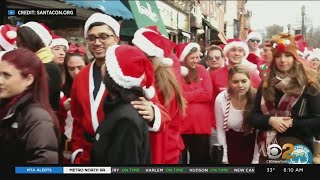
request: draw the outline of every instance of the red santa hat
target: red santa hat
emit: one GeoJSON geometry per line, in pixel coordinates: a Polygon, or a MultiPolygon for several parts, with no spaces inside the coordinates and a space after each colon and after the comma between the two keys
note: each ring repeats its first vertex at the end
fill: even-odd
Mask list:
{"type": "Polygon", "coordinates": [[[120,86],[124,88],[129,89],[133,87],[143,87],[145,92],[146,98],[151,99],[155,94],[155,90],[152,85],[153,85],[155,77],[153,67],[150,61],[141,50],[136,47],[127,45],[113,45],[108,48],[106,55],[106,69],[111,78],[120,86]]]}
{"type": "Polygon", "coordinates": [[[152,56],[162,58],[160,63],[170,66],[174,65],[173,64],[173,60],[167,57],[172,53],[175,46],[175,43],[170,40],[162,35],[160,31],[158,30],[157,26],[147,26],[149,27],[142,28],[136,31],[133,38],[132,43],[135,45],[145,53],[149,56],[152,56]]]}
{"type": "MultiPolygon", "coordinates": [[[[192,42],[189,42],[185,43],[176,45],[175,50],[176,50],[176,54],[180,61],[183,62],[188,54],[190,53],[191,49],[196,48],[200,52],[201,50],[200,45],[197,43],[192,42]]],[[[189,70],[185,66],[181,66],[181,72],[182,76],[186,76],[188,74],[189,70]]]]}
{"type": "Polygon", "coordinates": [[[197,43],[191,42],[189,42],[185,43],[176,45],[175,50],[176,50],[176,54],[182,63],[184,61],[186,57],[190,52],[192,48],[197,48],[200,53],[201,50],[200,45],[197,43]]]}
{"type": "Polygon", "coordinates": [[[52,37],[49,29],[48,28],[48,27],[43,24],[41,24],[37,22],[29,21],[31,22],[24,23],[26,24],[21,25],[21,27],[28,27],[34,31],[40,38],[41,39],[45,46],[49,46],[52,40],[52,37]]]}
{"type": "Polygon", "coordinates": [[[237,38],[233,38],[235,39],[231,39],[227,40],[227,43],[223,49],[225,57],[226,55],[227,57],[228,52],[233,48],[237,48],[239,47],[243,49],[245,54],[245,57],[243,58],[247,58],[249,54],[249,48],[247,44],[243,41],[237,38]]]}
{"type": "Polygon", "coordinates": [[[68,41],[60,36],[53,34],[52,33],[52,38],[53,38],[51,43],[50,46],[52,48],[55,46],[65,46],[67,49],[68,51],[69,47],[68,41]]]}
{"type": "Polygon", "coordinates": [[[87,37],[88,30],[90,26],[90,25],[97,22],[101,22],[104,23],[110,27],[115,33],[115,35],[119,37],[120,31],[120,24],[113,18],[112,17],[105,14],[99,13],[94,13],[89,17],[85,23],[84,28],[84,35],[86,39],[87,37]]]}
{"type": "Polygon", "coordinates": [[[262,42],[262,37],[260,33],[258,32],[253,31],[249,33],[246,39],[246,43],[247,42],[251,39],[253,39],[260,40],[259,44],[263,43],[262,42]]]}
{"type": "Polygon", "coordinates": [[[0,25],[0,46],[5,50],[12,50],[16,48],[17,48],[15,44],[16,44],[16,40],[17,34],[16,32],[17,28],[10,25],[10,24],[0,25]]]}

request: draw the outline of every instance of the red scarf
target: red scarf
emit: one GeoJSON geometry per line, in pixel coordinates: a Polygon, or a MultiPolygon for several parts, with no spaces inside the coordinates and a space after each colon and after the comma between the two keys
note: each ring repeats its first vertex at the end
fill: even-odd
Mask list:
{"type": "MultiPolygon", "coordinates": [[[[289,95],[285,93],[281,98],[278,104],[277,108],[274,103],[269,101],[265,101],[264,97],[262,95],[261,100],[261,110],[264,115],[268,115],[282,117],[290,117],[291,115],[291,109],[295,104],[303,93],[303,89],[300,94],[296,95],[289,95]]],[[[257,138],[258,146],[259,144],[259,149],[262,154],[262,155],[266,156],[267,148],[270,144],[276,143],[276,137],[277,133],[273,128],[272,130],[264,131],[259,131],[257,138]]]]}
{"type": "Polygon", "coordinates": [[[22,93],[16,96],[11,98],[12,99],[8,99],[2,100],[4,102],[1,102],[0,109],[0,120],[1,120],[5,117],[12,106],[15,105],[16,102],[27,93],[25,92],[22,93]]]}

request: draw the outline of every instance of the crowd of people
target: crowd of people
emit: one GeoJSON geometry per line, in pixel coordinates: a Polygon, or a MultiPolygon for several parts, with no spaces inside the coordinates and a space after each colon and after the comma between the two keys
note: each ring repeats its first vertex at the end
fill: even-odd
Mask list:
{"type": "Polygon", "coordinates": [[[226,45],[211,45],[203,53],[199,45],[194,42],[176,44],[162,34],[156,26],[149,26],[138,29],[134,34],[131,45],[119,45],[121,24],[110,16],[100,13],[94,13],[86,21],[84,27],[84,36],[86,40],[86,47],[69,42],[64,38],[53,33],[45,24],[31,21],[17,27],[7,24],[0,26],[0,163],[7,164],[84,164],[91,165],[148,164],[199,164],[208,165],[217,163],[212,150],[214,144],[221,144],[223,148],[222,164],[267,164],[269,144],[277,143],[282,146],[287,143],[304,145],[310,149],[314,155],[314,163],[320,163],[320,71],[320,54],[313,52],[303,54],[298,48],[301,37],[282,32],[263,42],[261,35],[257,32],[250,32],[245,41],[236,38],[228,40],[226,45]],[[93,59],[88,59],[88,52],[92,55],[93,59]]]}

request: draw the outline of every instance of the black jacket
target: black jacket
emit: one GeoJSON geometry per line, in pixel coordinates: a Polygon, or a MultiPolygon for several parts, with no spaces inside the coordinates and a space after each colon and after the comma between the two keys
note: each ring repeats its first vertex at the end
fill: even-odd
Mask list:
{"type": "Polygon", "coordinates": [[[57,111],[59,108],[60,98],[60,94],[61,86],[62,82],[60,74],[61,74],[58,66],[52,62],[48,62],[50,63],[44,63],[48,76],[48,80],[49,96],[49,101],[51,106],[54,111],[57,111]]]}
{"type": "Polygon", "coordinates": [[[22,165],[25,164],[58,164],[58,139],[55,133],[53,121],[49,113],[38,103],[32,103],[30,94],[27,94],[17,101],[15,105],[12,106],[5,117],[0,122],[0,164],[22,165]]]}
{"type": "Polygon", "coordinates": [[[92,152],[91,157],[93,164],[106,165],[127,164],[150,164],[151,160],[149,137],[147,122],[138,114],[137,110],[133,108],[131,104],[123,102],[119,100],[111,101],[105,101],[104,107],[105,111],[108,115],[106,119],[102,121],[97,129],[93,144],[92,152]]]}
{"type": "MultiPolygon", "coordinates": [[[[318,135],[320,132],[320,94],[313,96],[307,93],[310,87],[311,86],[307,86],[302,94],[296,103],[292,108],[291,113],[293,120],[293,124],[292,128],[290,128],[285,132],[277,135],[282,136],[291,136],[296,137],[303,141],[312,150],[313,137],[318,135]]],[[[254,109],[252,113],[249,118],[251,124],[256,128],[262,130],[267,130],[272,128],[268,123],[270,115],[264,115],[261,110],[261,106],[262,86],[263,82],[262,81],[257,91],[254,109]]],[[[283,91],[276,90],[275,97],[275,106],[277,106],[283,94],[283,91]]]]}

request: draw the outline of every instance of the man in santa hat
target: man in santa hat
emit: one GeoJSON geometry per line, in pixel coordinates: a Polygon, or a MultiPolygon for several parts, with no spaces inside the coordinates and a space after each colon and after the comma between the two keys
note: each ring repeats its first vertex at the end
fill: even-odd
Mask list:
{"type": "Polygon", "coordinates": [[[249,48],[249,54],[247,58],[248,61],[259,66],[261,62],[261,49],[259,48],[262,43],[262,37],[260,33],[258,32],[251,31],[248,35],[246,39],[246,42],[249,48]]]}
{"type": "MultiPolygon", "coordinates": [[[[120,34],[120,25],[116,20],[109,16],[101,13],[94,13],[89,17],[84,26],[84,35],[87,41],[89,50],[94,58],[91,63],[81,70],[74,80],[71,93],[71,112],[74,119],[71,146],[73,152],[71,155],[71,163],[86,164],[90,163],[90,155],[95,132],[100,123],[104,118],[103,105],[103,101],[106,96],[107,92],[103,83],[102,80],[101,68],[105,62],[106,52],[109,46],[118,44],[120,34]]],[[[149,121],[150,130],[157,131],[160,129],[162,124],[168,116],[165,110],[159,104],[155,105],[144,98],[141,98],[140,101],[133,101],[132,104],[134,108],[138,109],[143,118],[149,121]]],[[[159,101],[153,100],[154,103],[159,101]]]]}
{"type": "MultiPolygon", "coordinates": [[[[228,65],[224,67],[217,70],[210,74],[211,76],[212,83],[213,87],[213,101],[215,101],[216,96],[221,92],[227,88],[229,69],[235,65],[240,64],[241,64],[250,69],[250,78],[252,86],[257,89],[261,81],[261,79],[258,74],[258,70],[256,65],[248,61],[246,58],[249,54],[249,49],[247,44],[239,39],[235,38],[237,39],[230,39],[228,40],[226,45],[224,48],[224,55],[225,55],[227,59],[228,65]]],[[[214,117],[213,128],[217,129],[216,128],[215,115],[214,117]]]]}
{"type": "Polygon", "coordinates": [[[17,34],[16,32],[17,28],[9,24],[5,24],[0,26],[0,51],[7,51],[12,50],[17,48],[16,45],[16,40],[17,34]]]}

